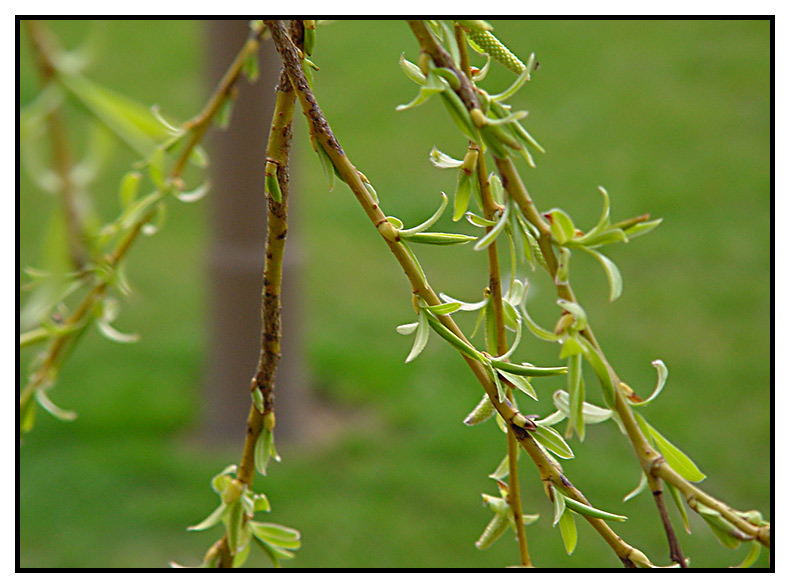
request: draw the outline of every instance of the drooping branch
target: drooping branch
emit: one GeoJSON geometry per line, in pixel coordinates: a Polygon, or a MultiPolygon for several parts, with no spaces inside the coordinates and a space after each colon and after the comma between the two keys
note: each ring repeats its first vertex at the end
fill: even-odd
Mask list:
{"type": "MultiPolygon", "coordinates": [[[[283,21],[264,21],[271,32],[273,41],[296,92],[309,126],[312,137],[326,152],[340,177],[346,182],[390,249],[409,280],[413,293],[430,305],[437,305],[442,302],[427,282],[412,258],[400,242],[397,231],[389,222],[366,188],[359,172],[349,160],[331,129],[303,73],[299,55],[288,35],[283,21]]],[[[499,401],[496,385],[481,362],[463,355],[464,359],[482,386],[497,411],[536,464],[543,479],[563,488],[567,495],[586,505],[590,504],[584,496],[545,455],[540,446],[528,432],[535,427],[532,421],[520,413],[509,400],[499,401]]],[[[600,518],[584,517],[603,538],[626,566],[651,565],[644,554],[626,543],[600,518]]],[[[464,342],[469,342],[450,315],[439,315],[439,319],[443,325],[464,342]]]]}

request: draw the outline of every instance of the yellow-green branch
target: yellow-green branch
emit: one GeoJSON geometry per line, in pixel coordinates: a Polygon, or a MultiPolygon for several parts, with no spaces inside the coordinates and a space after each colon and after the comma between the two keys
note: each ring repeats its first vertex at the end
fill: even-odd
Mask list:
{"type": "MultiPolygon", "coordinates": [[[[298,53],[290,41],[282,21],[265,21],[289,77],[295,89],[313,137],[325,149],[338,173],[348,185],[371,221],[382,236],[410,282],[413,293],[430,305],[440,304],[441,300],[423,278],[420,271],[399,240],[397,232],[368,192],[358,171],[349,160],[333,133],[316,100],[303,73],[298,53]]],[[[590,504],[587,500],[543,454],[540,447],[529,434],[527,429],[535,425],[517,410],[510,401],[499,402],[496,385],[480,362],[462,355],[467,364],[484,389],[496,409],[541,471],[548,474],[543,479],[551,479],[563,484],[569,496],[585,504],[590,504]]],[[[620,559],[633,565],[647,563],[647,558],[616,535],[607,524],[599,519],[585,517],[595,529],[613,549],[620,559]]],[[[465,336],[449,315],[438,315],[441,322],[453,333],[467,343],[465,336]]]]}

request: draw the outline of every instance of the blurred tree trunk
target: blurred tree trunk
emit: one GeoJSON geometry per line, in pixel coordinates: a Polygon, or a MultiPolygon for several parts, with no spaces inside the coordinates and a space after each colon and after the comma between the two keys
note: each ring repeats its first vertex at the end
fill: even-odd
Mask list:
{"type": "MultiPolygon", "coordinates": [[[[279,77],[280,63],[271,42],[263,44],[260,56],[260,76],[255,84],[240,82],[230,125],[226,131],[213,131],[209,144],[212,191],[210,195],[210,248],[208,254],[209,292],[209,316],[208,353],[205,386],[205,435],[215,441],[238,441],[244,437],[246,419],[250,404],[250,382],[257,364],[260,343],[262,278],[266,235],[266,206],[264,192],[265,151],[274,103],[274,88],[279,77]]],[[[298,186],[292,186],[288,238],[284,261],[282,327],[282,356],[277,373],[275,405],[278,440],[295,438],[308,411],[306,378],[299,334],[300,306],[298,276],[299,254],[298,229],[294,230],[294,213],[298,207],[298,186]]],[[[250,32],[247,20],[207,20],[208,77],[211,87],[219,80],[250,32]]]]}

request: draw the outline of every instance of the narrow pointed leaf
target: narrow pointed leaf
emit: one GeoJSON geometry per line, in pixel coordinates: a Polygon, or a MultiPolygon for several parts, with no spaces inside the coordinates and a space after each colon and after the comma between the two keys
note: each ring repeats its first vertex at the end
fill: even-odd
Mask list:
{"type": "Polygon", "coordinates": [[[660,393],[665,385],[668,374],[668,370],[662,360],[658,359],[650,363],[656,368],[658,381],[653,393],[645,400],[638,402],[628,401],[634,406],[643,406],[648,404],[654,400],[660,393]]]}
{"type": "Polygon", "coordinates": [[[430,153],[429,157],[432,164],[437,168],[448,169],[460,167],[464,161],[453,158],[439,150],[434,146],[430,153]]]}
{"type": "Polygon", "coordinates": [[[670,493],[683,520],[684,528],[687,534],[691,534],[690,524],[688,514],[685,506],[685,502],[679,490],[672,485],[668,485],[670,493]]]}
{"type": "Polygon", "coordinates": [[[609,282],[610,290],[609,300],[613,301],[620,297],[623,285],[621,273],[615,263],[599,252],[593,249],[588,248],[584,248],[585,251],[597,259],[602,265],[608,281],[609,282]]]}
{"type": "Polygon", "coordinates": [[[627,520],[626,516],[607,512],[582,503],[566,496],[565,499],[567,508],[572,510],[584,516],[620,522],[627,520]]]}
{"type": "Polygon", "coordinates": [[[401,68],[409,79],[422,86],[426,81],[426,77],[417,65],[405,59],[405,53],[402,54],[399,60],[401,68]]]}
{"type": "Polygon", "coordinates": [[[577,544],[578,536],[576,524],[572,514],[569,510],[566,510],[560,519],[559,524],[561,534],[566,552],[570,556],[573,552],[577,544]]]}
{"type": "Polygon", "coordinates": [[[413,345],[409,354],[404,363],[408,363],[415,359],[423,350],[427,343],[430,330],[426,317],[426,312],[420,312],[418,319],[418,325],[413,345]]]}
{"type": "Polygon", "coordinates": [[[227,508],[227,505],[223,503],[212,512],[211,514],[198,524],[190,526],[186,529],[189,531],[202,531],[210,528],[220,522],[227,508]]]}
{"type": "Polygon", "coordinates": [[[495,409],[487,394],[484,393],[482,399],[470,413],[466,417],[463,421],[464,424],[468,426],[473,426],[486,421],[494,414],[495,409]]]}
{"type": "Polygon", "coordinates": [[[522,376],[502,370],[496,370],[499,374],[518,389],[537,401],[538,399],[536,392],[530,383],[527,377],[522,376]]]}
{"type": "Polygon", "coordinates": [[[537,430],[530,431],[530,435],[534,437],[540,444],[562,459],[572,459],[574,455],[571,449],[560,434],[552,428],[536,424],[537,430]]]}
{"type": "Polygon", "coordinates": [[[662,453],[668,464],[671,467],[679,474],[691,482],[699,482],[705,479],[705,474],[703,474],[692,460],[664,437],[653,427],[647,422],[641,414],[635,413],[637,420],[649,433],[656,445],[658,450],[662,453]]]}
{"type": "Polygon", "coordinates": [[[623,498],[623,502],[627,502],[641,493],[648,488],[648,481],[646,476],[644,472],[641,472],[639,482],[636,488],[629,493],[623,498]]]}

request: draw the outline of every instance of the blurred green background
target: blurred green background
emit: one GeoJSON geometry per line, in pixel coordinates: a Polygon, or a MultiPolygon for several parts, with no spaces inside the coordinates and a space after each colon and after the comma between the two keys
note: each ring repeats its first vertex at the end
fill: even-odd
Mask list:
{"type": "MultiPolygon", "coordinates": [[[[594,224],[600,212],[599,184],[609,189],[615,221],[647,212],[665,222],[649,236],[605,250],[623,271],[625,286],[621,300],[609,304],[606,280],[596,261],[574,256],[572,283],[612,364],[637,392],[650,392],[656,377],[650,361],[663,358],[671,374],[662,398],[643,412],[650,422],[694,459],[708,477],[702,487],[740,510],[757,508],[770,518],[771,461],[770,378],[770,23],[766,21],[508,21],[492,21],[499,36],[520,56],[536,53],[541,66],[513,104],[531,113],[525,125],[548,151],[522,175],[539,208],[564,207],[584,229],[594,224]]],[[[294,198],[300,215],[292,233],[306,255],[305,328],[309,374],[317,393],[343,416],[340,432],[330,437],[315,435],[279,448],[284,460],[255,485],[269,496],[274,511],[261,518],[299,528],[304,544],[289,567],[484,567],[517,564],[515,545],[508,537],[481,553],[473,545],[490,518],[479,493],[497,494],[489,475],[504,455],[504,438],[492,422],[470,429],[460,422],[481,397],[478,385],[458,355],[434,337],[418,361],[403,365],[412,340],[396,335],[394,326],[414,320],[408,282],[344,185],[329,193],[300,121],[297,130],[294,198]]],[[[67,362],[51,397],[81,417],[68,425],[42,414],[19,451],[20,566],[25,567],[161,567],[171,560],[194,566],[220,531],[185,532],[217,506],[209,477],[239,458],[241,445],[215,448],[199,442],[205,331],[206,204],[172,204],[163,231],[134,245],[128,269],[134,289],[116,326],[143,336],[137,345],[118,346],[90,332],[67,362]]],[[[411,225],[431,215],[442,191],[453,193],[455,173],[432,168],[426,155],[434,145],[458,158],[466,145],[438,101],[398,114],[393,107],[411,100],[417,89],[397,67],[402,52],[416,62],[416,43],[401,21],[338,21],[318,30],[316,94],[348,156],[375,184],[385,211],[411,225]]],[[[106,22],[102,55],[88,73],[94,79],[184,121],[201,109],[212,83],[204,80],[204,23],[192,21],[106,22]]],[[[640,471],[625,437],[610,423],[590,428],[585,445],[572,441],[577,459],[563,463],[567,475],[596,506],[630,517],[614,529],[658,563],[667,563],[667,549],[657,514],[648,493],[624,504],[621,498],[636,486],[640,471]]],[[[540,567],[617,567],[620,562],[581,519],[579,545],[571,559],[565,554],[534,466],[521,459],[524,511],[541,513],[540,521],[526,529],[534,561],[540,567]]],[[[485,259],[468,249],[419,248],[417,252],[435,289],[465,300],[477,299],[486,282],[485,259]]],[[[52,200],[21,178],[19,266],[36,265],[52,200]]],[[[683,548],[695,567],[739,564],[747,549],[724,549],[697,517],[687,537],[673,511],[683,548]]],[[[100,210],[117,215],[117,182],[134,158],[119,150],[97,190],[100,210]]],[[[537,272],[529,305],[534,317],[548,327],[557,316],[551,285],[537,272]]],[[[22,29],[19,96],[25,106],[40,89],[22,29]]],[[[556,347],[526,338],[517,358],[545,365],[556,361],[556,347]]],[[[51,23],[68,48],[76,45],[92,27],[82,20],[51,23]]],[[[547,414],[557,381],[539,381],[540,406],[521,400],[524,412],[547,414]]],[[[495,63],[485,87],[496,93],[508,85],[513,76],[495,63]]],[[[587,395],[600,404],[598,386],[590,380],[587,395]]],[[[23,353],[19,365],[24,379],[30,353],[23,353]]],[[[267,565],[255,553],[247,565],[267,565]]],[[[448,217],[437,228],[452,229],[448,217]]]]}

